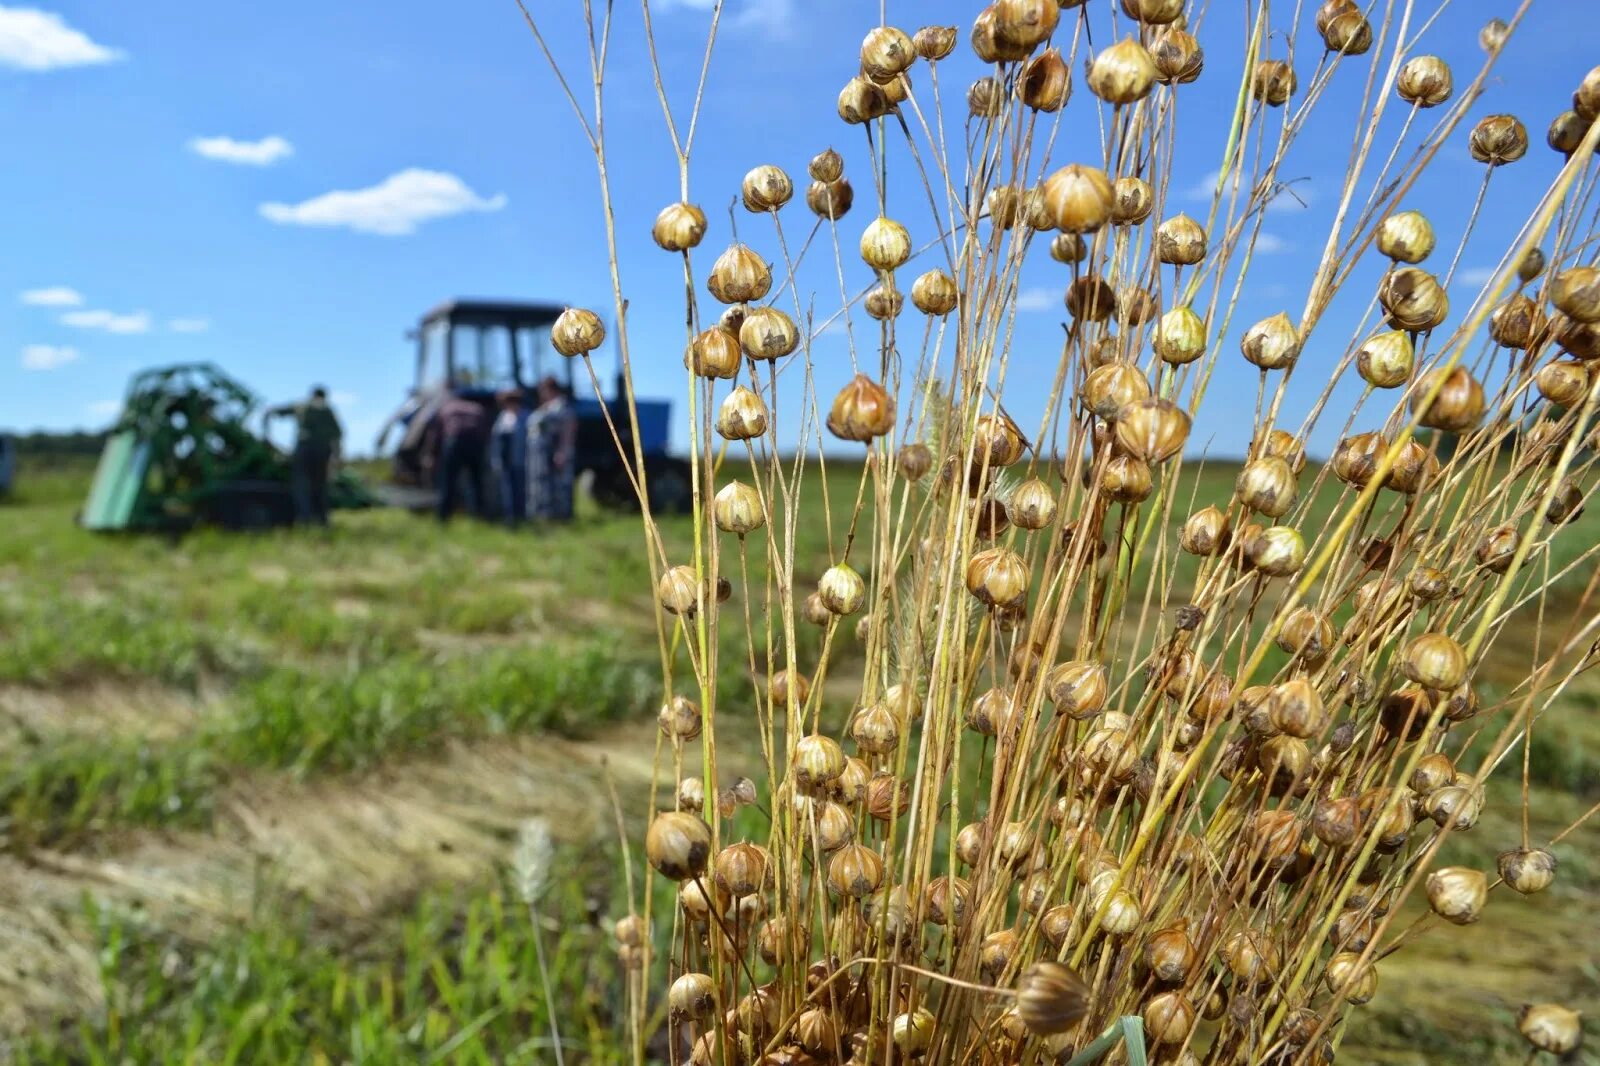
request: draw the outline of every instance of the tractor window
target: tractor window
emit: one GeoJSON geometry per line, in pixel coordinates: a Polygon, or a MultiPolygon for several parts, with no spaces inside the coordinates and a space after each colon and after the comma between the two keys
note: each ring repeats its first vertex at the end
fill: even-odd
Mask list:
{"type": "Polygon", "coordinates": [[[571,373],[570,362],[556,356],[550,342],[550,328],[545,326],[519,328],[517,335],[517,345],[520,358],[522,382],[529,387],[534,386],[545,374],[554,374],[559,380],[568,381],[571,373]]]}
{"type": "Polygon", "coordinates": [[[502,326],[461,326],[456,329],[454,360],[455,384],[476,389],[495,390],[512,387],[517,384],[509,330],[502,326]]]}
{"type": "Polygon", "coordinates": [[[443,384],[447,379],[446,344],[449,331],[449,323],[441,319],[430,322],[423,328],[420,340],[418,375],[416,383],[418,390],[428,390],[443,384]]]}

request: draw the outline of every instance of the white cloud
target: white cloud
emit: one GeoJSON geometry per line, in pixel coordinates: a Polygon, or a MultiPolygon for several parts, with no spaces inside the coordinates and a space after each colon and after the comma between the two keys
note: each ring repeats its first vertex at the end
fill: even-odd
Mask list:
{"type": "Polygon", "coordinates": [[[21,302],[28,305],[52,307],[63,307],[80,306],[84,301],[83,295],[70,287],[60,286],[47,287],[23,291],[20,295],[21,302]]]}
{"type": "Polygon", "coordinates": [[[102,418],[108,418],[114,416],[122,410],[122,401],[114,399],[106,399],[90,403],[85,406],[85,412],[93,417],[102,418]]]}
{"type": "Polygon", "coordinates": [[[41,344],[34,344],[23,347],[21,354],[21,364],[25,369],[39,371],[53,370],[77,360],[80,354],[75,348],[64,346],[56,346],[41,344]]]}
{"type": "Polygon", "coordinates": [[[1453,279],[1453,284],[1469,287],[1476,289],[1485,286],[1495,278],[1497,271],[1495,267],[1475,267],[1459,271],[1453,279]]]}
{"type": "Polygon", "coordinates": [[[1035,287],[1021,290],[1016,299],[1016,309],[1020,312],[1040,312],[1052,310],[1062,306],[1062,295],[1059,291],[1043,287],[1035,287]]]}
{"type": "MultiPolygon", "coordinates": [[[[1306,181],[1296,181],[1288,183],[1281,183],[1265,208],[1269,212],[1298,211],[1305,209],[1312,200],[1306,181]]],[[[1184,195],[1187,200],[1197,202],[1210,202],[1215,194],[1221,170],[1211,169],[1186,190],[1184,195]]],[[[1249,178],[1240,178],[1239,195],[1241,199],[1249,195],[1249,178]]],[[[1234,177],[1230,175],[1223,189],[1224,200],[1231,196],[1234,177]]]]}
{"type": "Polygon", "coordinates": [[[61,316],[61,322],[65,325],[76,328],[101,330],[116,334],[135,334],[148,332],[151,324],[149,312],[141,311],[125,314],[96,309],[68,312],[61,316]]]}
{"type": "Polygon", "coordinates": [[[1255,236],[1254,247],[1256,254],[1277,254],[1291,250],[1293,245],[1271,233],[1263,231],[1255,236]]]}
{"type": "Polygon", "coordinates": [[[45,71],[54,69],[106,63],[122,58],[121,51],[98,44],[82,32],[71,27],[57,14],[32,8],[0,6],[0,66],[30,71],[45,71]]]}
{"type": "Polygon", "coordinates": [[[261,215],[274,223],[326,227],[346,227],[359,232],[390,236],[411,234],[422,222],[470,211],[499,211],[508,201],[502,193],[486,198],[478,195],[458,177],[449,173],[412,168],[396,173],[377,185],[357,190],[335,190],[297,204],[267,203],[260,206],[261,215]]]}
{"type": "Polygon", "coordinates": [[[168,323],[168,329],[177,333],[199,333],[208,331],[211,324],[209,319],[201,317],[173,318],[168,323]]]}
{"type": "Polygon", "coordinates": [[[293,154],[293,145],[282,136],[272,135],[255,141],[237,140],[229,136],[198,137],[191,140],[188,145],[192,151],[206,158],[239,165],[267,166],[293,154]]]}
{"type": "MultiPolygon", "coordinates": [[[[781,33],[788,32],[794,13],[793,0],[725,0],[722,25],[742,29],[757,29],[781,33]]],[[[682,9],[709,12],[715,7],[717,0],[660,0],[657,6],[664,10],[682,9]]]]}

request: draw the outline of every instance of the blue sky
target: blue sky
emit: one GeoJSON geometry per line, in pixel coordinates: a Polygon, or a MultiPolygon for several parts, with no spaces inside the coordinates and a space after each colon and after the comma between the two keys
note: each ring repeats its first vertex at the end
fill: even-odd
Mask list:
{"type": "MultiPolygon", "coordinates": [[[[417,0],[281,0],[270,7],[174,0],[121,3],[39,0],[42,8],[0,2],[0,190],[0,428],[101,426],[110,418],[129,375],[144,365],[213,358],[266,398],[293,398],[316,380],[335,390],[359,451],[411,381],[413,352],[402,336],[425,308],[454,295],[552,299],[610,310],[610,292],[593,166],[577,127],[511,0],[450,4],[417,0]]],[[[836,119],[833,100],[856,64],[856,42],[877,20],[877,4],[857,0],[729,0],[696,149],[691,191],[712,218],[700,268],[730,240],[726,204],[749,166],[776,162],[803,184],[806,159],[834,144],[857,179],[857,209],[840,223],[852,287],[868,280],[850,252],[871,215],[864,135],[836,119]]],[[[676,195],[676,173],[650,80],[637,5],[621,0],[609,85],[609,129],[640,393],[682,397],[680,274],[647,238],[653,214],[676,195]]],[[[1211,422],[1196,429],[1218,452],[1236,453],[1254,394],[1254,371],[1237,356],[1236,334],[1256,318],[1301,307],[1358,114],[1367,59],[1352,60],[1314,120],[1330,134],[1304,140],[1284,169],[1309,206],[1269,216],[1270,245],[1225,346],[1211,422]]],[[[1453,322],[1562,161],[1543,145],[1544,129],[1599,54],[1569,24],[1590,0],[1536,0],[1529,22],[1509,46],[1475,115],[1507,110],[1523,117],[1533,142],[1527,158],[1496,176],[1484,221],[1463,258],[1453,322]]],[[[1169,207],[1204,216],[1204,199],[1184,199],[1215,165],[1238,62],[1238,4],[1215,0],[1202,35],[1207,74],[1180,93],[1180,172],[1169,207]]],[[[1038,241],[1027,268],[1012,381],[1049,380],[1059,353],[1063,272],[1038,241]]],[[[698,65],[710,0],[654,4],[661,55],[675,100],[686,103],[698,65]]],[[[1448,241],[1451,220],[1465,216],[1483,171],[1467,157],[1463,130],[1407,205],[1425,208],[1448,241]]],[[[1450,58],[1462,85],[1479,64],[1478,26],[1514,8],[1510,0],[1456,0],[1418,47],[1450,58]]],[[[1078,70],[1055,160],[1066,164],[1096,121],[1078,70]]],[[[890,3],[891,22],[970,24],[975,2],[890,3]]],[[[533,2],[559,53],[578,60],[577,2],[533,2]]],[[[1338,311],[1298,372],[1314,383],[1317,358],[1331,366],[1354,324],[1338,311]]],[[[849,374],[842,339],[820,338],[813,355],[825,395],[849,374]]],[[[922,237],[932,229],[920,188],[908,182],[891,189],[891,207],[922,237]]],[[[953,113],[979,65],[963,47],[940,71],[953,113]]],[[[840,302],[831,264],[801,277],[828,311],[840,302]]],[[[770,225],[740,212],[740,236],[775,255],[770,225]]],[[[797,200],[783,214],[790,241],[801,241],[813,218],[797,200]]],[[[1100,11],[1097,43],[1109,43],[1110,22],[1100,11]]],[[[1301,54],[1302,83],[1315,60],[1301,54]]]]}

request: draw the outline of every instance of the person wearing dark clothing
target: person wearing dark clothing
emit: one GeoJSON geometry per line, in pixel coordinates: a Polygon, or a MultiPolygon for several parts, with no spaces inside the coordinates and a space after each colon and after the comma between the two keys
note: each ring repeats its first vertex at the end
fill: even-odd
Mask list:
{"type": "Polygon", "coordinates": [[[343,429],[328,400],[326,390],[320,386],[313,388],[307,400],[268,409],[268,417],[292,416],[296,424],[296,438],[291,460],[291,487],[297,524],[327,526],[329,522],[328,484],[332,468],[339,458],[343,429]]]}
{"type": "Polygon", "coordinates": [[[539,404],[528,421],[529,512],[534,517],[557,521],[569,521],[573,516],[578,418],[573,402],[566,389],[555,378],[546,376],[538,385],[539,404]]]}
{"type": "Polygon", "coordinates": [[[482,490],[485,479],[485,462],[488,445],[489,421],[484,406],[460,395],[451,395],[440,407],[437,414],[440,436],[440,450],[437,517],[441,522],[448,521],[456,510],[458,493],[465,489],[468,513],[482,515],[482,490]]]}
{"type": "Polygon", "coordinates": [[[491,462],[499,478],[502,513],[508,526],[517,527],[527,516],[528,490],[528,429],[529,413],[523,393],[517,388],[500,393],[499,399],[501,410],[491,430],[491,462]]]}

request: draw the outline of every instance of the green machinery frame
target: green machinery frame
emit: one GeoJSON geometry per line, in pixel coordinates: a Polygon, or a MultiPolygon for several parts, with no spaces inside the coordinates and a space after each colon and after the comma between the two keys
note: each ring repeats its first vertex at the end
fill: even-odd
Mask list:
{"type": "MultiPolygon", "coordinates": [[[[210,523],[231,528],[262,528],[285,524],[292,518],[289,457],[248,427],[259,405],[255,395],[211,363],[193,363],[154,369],[139,373],[130,384],[122,412],[103,449],[80,520],[85,528],[100,531],[173,531],[210,523]]],[[[370,507],[377,501],[359,480],[343,471],[329,484],[330,502],[335,507],[370,507]]]]}

